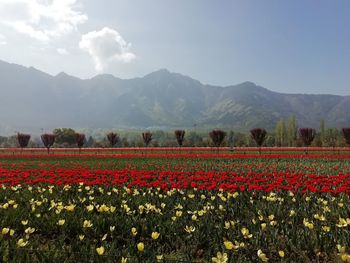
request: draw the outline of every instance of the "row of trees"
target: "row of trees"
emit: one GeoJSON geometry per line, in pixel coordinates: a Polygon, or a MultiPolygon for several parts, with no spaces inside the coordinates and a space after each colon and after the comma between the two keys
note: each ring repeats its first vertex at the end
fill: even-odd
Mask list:
{"type": "MultiPolygon", "coordinates": [[[[41,140],[43,144],[47,149],[48,154],[50,152],[50,148],[54,145],[55,141],[58,136],[63,136],[71,142],[73,139],[77,147],[81,150],[85,143],[86,143],[86,139],[85,134],[81,133],[77,133],[71,134],[75,136],[67,136],[67,134],[63,135],[63,133],[60,134],[56,129],[56,135],[55,132],[52,134],[45,133],[41,135],[41,140]]],[[[17,133],[17,140],[19,145],[22,149],[28,146],[31,135],[23,133],[17,133]]],[[[113,147],[120,141],[120,137],[117,133],[110,132],[106,136],[110,146],[113,147]]],[[[182,146],[184,140],[185,130],[175,130],[175,136],[180,147],[182,146]]],[[[153,136],[151,132],[147,131],[142,133],[142,138],[144,143],[147,148],[152,140],[152,136],[153,136]]]]}
{"type": "MultiPolygon", "coordinates": [[[[56,139],[60,138],[60,140],[65,139],[60,137],[68,137],[69,141],[73,141],[80,150],[86,143],[86,139],[85,134],[75,132],[71,134],[73,136],[69,137],[66,133],[64,133],[60,130],[54,130],[54,133],[51,134],[45,133],[41,135],[41,140],[43,144],[47,149],[48,154],[50,152],[50,148],[54,145],[56,139]]],[[[315,138],[316,134],[316,130],[312,128],[299,128],[298,131],[299,137],[305,147],[309,147],[315,138]]],[[[261,150],[261,148],[267,136],[266,130],[262,128],[255,128],[249,131],[251,137],[259,148],[259,153],[261,150]]],[[[220,129],[216,129],[209,132],[209,136],[212,142],[213,146],[219,148],[222,144],[226,136],[226,132],[220,129]]],[[[23,148],[27,147],[30,139],[30,134],[18,133],[17,138],[19,146],[23,149],[23,148]]],[[[106,136],[110,146],[113,147],[120,141],[120,137],[118,133],[109,132],[106,136]]],[[[177,142],[178,146],[182,147],[185,137],[185,130],[175,130],[174,134],[177,142]]],[[[153,134],[149,131],[142,133],[142,139],[145,146],[148,147],[152,140],[153,134]]],[[[345,140],[347,144],[350,144],[350,127],[346,128],[342,128],[342,132],[345,140]]],[[[229,140],[233,140],[233,138],[229,138],[229,140]]]]}
{"type": "MultiPolygon", "coordinates": [[[[45,133],[41,135],[41,140],[43,144],[47,149],[48,155],[50,151],[50,148],[54,145],[56,137],[56,134],[51,134],[45,133]]],[[[22,133],[17,133],[17,138],[19,146],[23,149],[24,148],[28,146],[31,135],[22,133]]],[[[74,133],[74,136],[75,142],[79,149],[81,149],[82,148],[86,141],[85,134],[81,133],[74,133]]]]}

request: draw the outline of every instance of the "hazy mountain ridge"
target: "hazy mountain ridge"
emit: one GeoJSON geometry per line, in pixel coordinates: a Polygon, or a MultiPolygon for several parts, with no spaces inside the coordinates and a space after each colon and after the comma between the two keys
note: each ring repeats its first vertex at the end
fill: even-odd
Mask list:
{"type": "Polygon", "coordinates": [[[117,128],[122,127],[142,128],[151,127],[182,127],[205,126],[230,127],[234,129],[247,129],[257,126],[268,128],[273,128],[278,120],[294,114],[301,126],[309,126],[318,127],[321,118],[325,119],[327,126],[341,127],[350,125],[350,96],[326,95],[286,94],[274,92],[250,82],[224,87],[205,85],[189,77],[176,73],[171,73],[164,69],[151,73],[141,78],[127,79],[120,79],[108,74],[100,75],[93,78],[84,80],[62,73],[52,76],[38,70],[0,61],[0,90],[1,94],[0,113],[0,131],[11,129],[51,129],[57,127],[117,128]]]}

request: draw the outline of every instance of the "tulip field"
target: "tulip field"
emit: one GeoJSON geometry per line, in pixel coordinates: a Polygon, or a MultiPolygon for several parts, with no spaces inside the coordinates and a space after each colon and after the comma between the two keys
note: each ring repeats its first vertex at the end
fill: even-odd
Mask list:
{"type": "Polygon", "coordinates": [[[321,148],[300,149],[296,148],[277,148],[262,149],[260,154],[257,148],[235,149],[206,149],[186,148],[180,149],[131,148],[127,149],[52,149],[50,155],[43,149],[28,149],[23,151],[16,149],[0,149],[0,262],[218,262],[350,262],[350,151],[346,148],[325,149],[321,148]]]}

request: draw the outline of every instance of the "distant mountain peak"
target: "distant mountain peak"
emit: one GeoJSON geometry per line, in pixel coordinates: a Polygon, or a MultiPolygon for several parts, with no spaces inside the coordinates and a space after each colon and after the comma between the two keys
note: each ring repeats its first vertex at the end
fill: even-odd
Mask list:
{"type": "Polygon", "coordinates": [[[92,78],[90,79],[99,80],[107,80],[105,79],[111,80],[120,79],[116,77],[112,74],[105,73],[103,74],[99,74],[95,76],[92,78]]]}
{"type": "Polygon", "coordinates": [[[170,71],[164,68],[157,70],[146,75],[145,76],[145,77],[160,76],[167,76],[173,73],[170,72],[170,71]]]}
{"type": "Polygon", "coordinates": [[[254,82],[248,81],[246,81],[242,83],[239,85],[252,86],[257,86],[254,82]]]}
{"type": "Polygon", "coordinates": [[[54,77],[55,79],[62,80],[72,79],[77,80],[81,80],[80,78],[70,75],[64,72],[61,72],[59,73],[55,76],[54,77]]]}
{"type": "Polygon", "coordinates": [[[67,73],[63,72],[58,73],[55,77],[59,77],[57,78],[64,77],[70,77],[67,73]]]}
{"type": "Polygon", "coordinates": [[[170,74],[171,73],[168,69],[164,68],[160,68],[162,69],[157,70],[154,72],[152,73],[163,74],[170,74]]]}

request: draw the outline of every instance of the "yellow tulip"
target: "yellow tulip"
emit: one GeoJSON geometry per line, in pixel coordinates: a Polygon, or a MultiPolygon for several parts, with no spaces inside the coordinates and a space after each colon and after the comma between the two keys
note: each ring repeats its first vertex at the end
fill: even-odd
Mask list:
{"type": "Polygon", "coordinates": [[[27,227],[29,228],[25,229],[25,233],[28,234],[33,234],[31,233],[35,232],[35,228],[27,227]]]}
{"type": "Polygon", "coordinates": [[[224,245],[226,249],[231,250],[234,248],[234,244],[230,241],[224,241],[224,245]]]}
{"type": "Polygon", "coordinates": [[[188,233],[191,233],[195,231],[195,227],[193,226],[189,226],[185,225],[187,226],[183,229],[188,233]]]}
{"type": "Polygon", "coordinates": [[[19,247],[23,247],[27,245],[28,243],[28,241],[23,241],[25,240],[21,238],[21,240],[20,238],[17,242],[17,244],[19,247]]]}
{"type": "Polygon", "coordinates": [[[90,220],[84,220],[83,224],[83,228],[89,228],[93,226],[93,225],[90,220]]]}
{"type": "Polygon", "coordinates": [[[61,226],[65,224],[65,219],[61,219],[57,221],[59,222],[57,223],[60,227],[61,226]]]}
{"type": "Polygon", "coordinates": [[[66,211],[72,212],[73,210],[74,212],[75,206],[74,204],[69,204],[71,205],[65,206],[66,211]]]}
{"type": "Polygon", "coordinates": [[[212,257],[212,262],[217,263],[224,263],[228,262],[228,257],[226,253],[224,253],[218,252],[216,256],[217,257],[212,257]]]}
{"type": "Polygon", "coordinates": [[[137,244],[137,247],[138,251],[142,252],[143,250],[144,252],[144,244],[145,243],[141,242],[137,244]]]}
{"type": "Polygon", "coordinates": [[[328,226],[322,226],[322,230],[325,232],[329,232],[330,231],[330,227],[328,226]]]}
{"type": "Polygon", "coordinates": [[[138,235],[136,234],[138,233],[136,228],[134,226],[131,230],[132,235],[134,236],[138,235]]]}
{"type": "Polygon", "coordinates": [[[3,234],[1,235],[5,235],[11,230],[9,228],[3,228],[1,232],[3,234]]]}
{"type": "Polygon", "coordinates": [[[269,260],[266,255],[266,254],[262,252],[263,251],[259,249],[257,253],[258,256],[261,261],[266,262],[269,260]]]}
{"type": "Polygon", "coordinates": [[[86,208],[88,212],[92,212],[94,210],[94,206],[92,205],[88,205],[86,208]]]}
{"type": "Polygon", "coordinates": [[[244,227],[244,228],[241,229],[241,232],[244,238],[247,239],[252,237],[252,233],[251,235],[248,229],[244,227]]]}
{"type": "Polygon", "coordinates": [[[152,232],[151,236],[153,240],[154,239],[155,240],[159,238],[160,234],[159,232],[152,232]]]}
{"type": "Polygon", "coordinates": [[[96,248],[96,253],[97,251],[98,255],[103,255],[105,251],[105,249],[102,245],[101,247],[96,248]]]}
{"type": "Polygon", "coordinates": [[[337,244],[337,246],[336,246],[338,250],[339,253],[345,253],[346,249],[346,247],[344,246],[339,245],[341,244],[337,244]]]}

